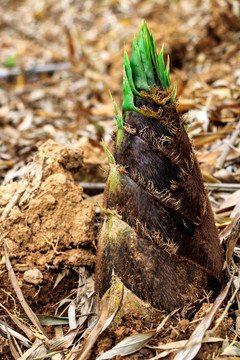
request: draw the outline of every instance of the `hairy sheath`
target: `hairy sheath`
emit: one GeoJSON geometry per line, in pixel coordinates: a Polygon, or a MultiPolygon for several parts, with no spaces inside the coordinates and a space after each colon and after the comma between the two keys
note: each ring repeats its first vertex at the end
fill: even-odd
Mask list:
{"type": "Polygon", "coordinates": [[[144,21],[137,40],[133,40],[132,56],[130,62],[127,54],[124,55],[124,68],[123,89],[124,97],[121,116],[115,104],[118,127],[113,155],[106,149],[109,160],[110,170],[104,197],[103,210],[105,217],[99,238],[96,271],[96,290],[100,299],[111,285],[112,273],[116,274],[127,288],[143,300],[148,302],[158,309],[172,310],[197,300],[208,290],[219,290],[223,281],[222,271],[223,263],[223,256],[210,204],[204,187],[200,169],[186,131],[186,126],[177,111],[176,100],[176,89],[170,85],[169,74],[169,59],[165,66],[162,50],[157,57],[155,42],[144,21]]]}

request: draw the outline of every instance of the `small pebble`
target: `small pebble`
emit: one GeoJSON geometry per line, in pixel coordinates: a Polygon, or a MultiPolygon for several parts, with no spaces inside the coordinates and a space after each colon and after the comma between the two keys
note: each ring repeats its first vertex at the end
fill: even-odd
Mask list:
{"type": "Polygon", "coordinates": [[[23,279],[27,282],[35,285],[39,285],[43,280],[43,276],[40,270],[36,268],[34,269],[28,270],[24,272],[23,279]]]}

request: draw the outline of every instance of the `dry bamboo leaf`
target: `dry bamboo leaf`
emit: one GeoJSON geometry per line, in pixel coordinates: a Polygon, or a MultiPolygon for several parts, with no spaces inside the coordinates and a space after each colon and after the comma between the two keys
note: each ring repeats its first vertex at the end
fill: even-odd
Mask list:
{"type": "Polygon", "coordinates": [[[202,136],[200,138],[194,139],[193,144],[194,142],[195,147],[197,147],[197,148],[206,144],[209,144],[216,141],[216,140],[224,138],[225,135],[223,134],[214,134],[210,135],[202,136]]]}
{"type": "Polygon", "coordinates": [[[79,360],[86,360],[89,358],[91,349],[97,340],[98,336],[109,326],[115,317],[121,305],[123,297],[123,291],[124,291],[122,286],[122,294],[119,302],[116,307],[115,311],[109,316],[109,314],[112,310],[111,296],[111,292],[110,295],[106,293],[102,299],[101,302],[102,310],[100,314],[100,316],[97,323],[88,337],[76,359],[79,360]]]}
{"type": "Polygon", "coordinates": [[[240,273],[238,273],[238,277],[234,277],[234,274],[232,275],[231,280],[233,280],[233,288],[235,288],[233,293],[230,299],[224,309],[224,310],[221,315],[216,321],[214,326],[208,333],[208,335],[214,334],[214,333],[219,326],[227,315],[229,309],[233,303],[235,298],[237,295],[239,291],[240,285],[240,273]]]}
{"type": "Polygon", "coordinates": [[[94,115],[106,117],[113,116],[114,114],[114,112],[113,107],[111,103],[107,104],[103,105],[102,103],[100,107],[95,107],[97,108],[92,109],[91,113],[94,115]]]}
{"type": "Polygon", "coordinates": [[[9,325],[5,324],[1,321],[0,322],[0,327],[1,331],[7,334],[8,333],[13,337],[17,339],[23,343],[25,345],[23,346],[29,347],[29,346],[31,343],[28,339],[16,331],[12,329],[9,325]]]}
{"type": "Polygon", "coordinates": [[[113,314],[109,317],[107,319],[107,309],[106,312],[103,311],[96,325],[87,339],[86,343],[83,346],[79,355],[76,359],[79,360],[86,360],[89,358],[91,349],[97,340],[98,336],[110,325],[113,320],[115,316],[115,314],[113,314]]]}
{"type": "Polygon", "coordinates": [[[221,181],[220,181],[213,176],[209,173],[205,171],[201,171],[202,173],[203,178],[205,182],[210,183],[221,183],[221,181]]]}
{"type": "Polygon", "coordinates": [[[234,145],[234,144],[237,139],[239,135],[240,129],[240,121],[239,121],[237,126],[235,130],[233,132],[229,141],[229,142],[224,145],[224,149],[219,159],[218,163],[218,167],[221,168],[222,168],[225,162],[227,156],[230,150],[230,145],[234,145]]]}
{"type": "Polygon", "coordinates": [[[228,238],[227,249],[226,254],[226,258],[229,263],[231,259],[236,245],[240,235],[240,221],[239,214],[237,214],[235,218],[234,218],[232,222],[232,226],[230,234],[228,238]]]}
{"type": "Polygon", "coordinates": [[[69,271],[66,269],[58,273],[56,280],[54,284],[53,289],[57,287],[57,286],[61,281],[68,273],[69,271]]]}
{"type": "Polygon", "coordinates": [[[65,349],[69,348],[72,344],[78,332],[78,328],[68,332],[66,335],[60,338],[54,339],[50,341],[49,350],[54,351],[65,349]]]}
{"type": "Polygon", "coordinates": [[[233,218],[236,218],[234,217],[238,214],[240,214],[240,200],[236,205],[232,211],[230,216],[233,218]]]}
{"type": "MultiPolygon", "coordinates": [[[[47,315],[38,314],[36,315],[42,325],[46,325],[50,326],[50,325],[54,326],[67,325],[69,324],[69,320],[68,317],[64,317],[47,315]]],[[[20,315],[19,318],[24,320],[25,321],[29,321],[29,318],[25,315],[20,315]]]]}
{"type": "Polygon", "coordinates": [[[237,205],[240,201],[240,190],[237,190],[226,199],[224,200],[219,208],[220,209],[217,209],[216,213],[220,213],[230,209],[237,205]]]}
{"type": "Polygon", "coordinates": [[[8,340],[9,341],[9,345],[11,353],[15,360],[18,360],[20,356],[15,345],[12,340],[10,336],[8,340]]]}
{"type": "Polygon", "coordinates": [[[91,298],[85,297],[84,305],[83,305],[81,313],[81,317],[78,319],[77,324],[78,327],[82,327],[83,325],[86,321],[88,317],[88,315],[91,311],[93,304],[93,299],[94,298],[90,297],[91,298]]]}
{"type": "Polygon", "coordinates": [[[6,325],[5,327],[6,333],[8,340],[11,353],[15,360],[18,360],[19,358],[19,353],[13,341],[12,340],[10,333],[9,333],[7,324],[4,325],[6,325]]]}
{"type": "Polygon", "coordinates": [[[17,359],[20,360],[26,360],[33,359],[35,356],[40,355],[40,356],[47,353],[45,345],[43,344],[41,340],[38,339],[37,338],[31,348],[26,351],[22,356],[17,359]]]}
{"type": "Polygon", "coordinates": [[[69,325],[70,330],[76,329],[77,325],[76,316],[76,306],[73,302],[72,305],[71,303],[68,309],[68,313],[69,325]]]}
{"type": "Polygon", "coordinates": [[[123,340],[110,350],[106,352],[97,358],[97,360],[101,360],[110,359],[113,357],[118,355],[123,356],[129,355],[143,348],[156,333],[156,331],[150,331],[145,333],[133,335],[128,337],[123,340]]]}
{"type": "Polygon", "coordinates": [[[239,360],[239,356],[234,356],[222,357],[223,356],[213,359],[215,360],[239,360]]]}
{"type": "Polygon", "coordinates": [[[40,356],[36,356],[38,357],[31,358],[31,360],[41,360],[43,359],[62,360],[64,359],[64,355],[60,352],[53,352],[40,356]],[[58,358],[55,356],[59,356],[58,358]]]}
{"type": "MultiPolygon", "coordinates": [[[[177,342],[161,345],[155,348],[164,350],[164,349],[166,350],[162,352],[156,356],[148,360],[155,360],[166,357],[167,356],[178,349],[184,347],[187,342],[187,340],[183,340],[177,342]]],[[[212,338],[212,337],[205,340],[204,338],[203,341],[205,343],[209,343],[222,341],[225,339],[216,338],[212,338]]]]}
{"type": "Polygon", "coordinates": [[[184,112],[191,109],[199,107],[198,106],[198,105],[195,100],[191,99],[182,99],[180,104],[178,104],[177,108],[179,112],[184,112]]]}
{"type": "Polygon", "coordinates": [[[194,331],[190,338],[189,339],[184,349],[178,352],[176,356],[175,355],[174,360],[191,360],[195,357],[199,350],[201,346],[203,338],[205,334],[205,333],[211,324],[218,310],[228,293],[231,284],[233,279],[233,276],[226,286],[221,292],[216,299],[211,309],[203,319],[194,331]]]}
{"type": "Polygon", "coordinates": [[[167,356],[176,350],[166,350],[154,357],[149,359],[150,360],[155,360],[166,357],[167,356]]]}
{"type": "Polygon", "coordinates": [[[230,172],[225,169],[221,168],[223,169],[216,171],[215,172],[216,166],[213,171],[214,171],[214,173],[213,175],[219,180],[224,183],[232,183],[236,182],[235,176],[238,174],[231,172],[230,172]]]}
{"type": "Polygon", "coordinates": [[[123,356],[125,356],[133,353],[140,350],[141,349],[150,341],[152,337],[160,332],[170,317],[180,309],[176,309],[166,316],[157,328],[156,330],[151,331],[144,333],[134,335],[126,338],[119,343],[110,350],[106,352],[99,357],[98,356],[97,360],[110,359],[114,356],[118,355],[123,356]]]}
{"type": "Polygon", "coordinates": [[[54,327],[55,335],[56,340],[58,338],[60,338],[64,336],[63,327],[62,325],[58,325],[54,327]]]}
{"type": "MultiPolygon", "coordinates": [[[[165,344],[160,345],[155,347],[150,347],[150,348],[162,350],[170,350],[175,349],[175,350],[184,348],[186,345],[188,340],[179,340],[181,341],[172,342],[165,344]]],[[[225,339],[214,337],[206,337],[208,338],[204,338],[202,342],[204,343],[208,343],[223,342],[224,340],[225,339]]]]}
{"type": "Polygon", "coordinates": [[[225,242],[227,244],[226,257],[227,262],[229,262],[231,260],[234,250],[235,247],[239,238],[240,228],[240,221],[239,214],[237,214],[234,218],[229,225],[227,225],[225,229],[221,232],[219,237],[221,242],[225,242]]]}
{"type": "Polygon", "coordinates": [[[157,335],[158,334],[164,326],[170,317],[171,317],[180,309],[176,309],[174,310],[166,316],[163,320],[159,325],[156,330],[157,335]]]}
{"type": "Polygon", "coordinates": [[[217,184],[219,183],[210,184],[206,183],[205,186],[209,191],[214,190],[229,192],[233,192],[240,189],[240,184],[230,183],[232,184],[223,184],[225,183],[217,184]]]}
{"type": "Polygon", "coordinates": [[[67,303],[70,303],[74,300],[70,298],[69,299],[65,299],[61,300],[57,307],[56,312],[55,310],[55,314],[56,316],[60,307],[67,303]]]}
{"type": "Polygon", "coordinates": [[[214,165],[214,169],[215,168],[216,162],[219,157],[221,153],[221,151],[217,150],[209,152],[202,152],[197,154],[198,161],[202,164],[209,164],[214,165]]]}
{"type": "Polygon", "coordinates": [[[80,348],[80,344],[79,343],[75,345],[73,345],[73,346],[68,354],[66,355],[65,360],[75,360],[76,357],[78,353],[80,348]]]}
{"type": "Polygon", "coordinates": [[[224,356],[236,356],[240,357],[240,344],[238,343],[235,343],[231,344],[225,348],[223,352],[222,351],[221,356],[223,355],[224,356]]]}
{"type": "Polygon", "coordinates": [[[11,314],[6,307],[4,307],[0,302],[0,306],[7,312],[9,316],[12,320],[26,335],[31,341],[35,338],[35,336],[31,329],[24,324],[20,321],[19,321],[17,317],[11,314]]]}

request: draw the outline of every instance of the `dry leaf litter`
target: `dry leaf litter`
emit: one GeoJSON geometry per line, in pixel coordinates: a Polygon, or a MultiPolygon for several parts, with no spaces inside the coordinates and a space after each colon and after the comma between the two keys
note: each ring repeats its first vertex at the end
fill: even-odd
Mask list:
{"type": "Polygon", "coordinates": [[[60,2],[27,0],[21,1],[3,0],[0,5],[1,38],[0,69],[0,205],[1,223],[0,272],[1,276],[0,297],[0,352],[3,359],[31,359],[39,357],[58,359],[79,359],[85,350],[84,359],[104,359],[115,354],[114,360],[125,354],[125,359],[221,359],[234,359],[240,355],[239,334],[240,329],[239,264],[240,162],[239,112],[240,92],[239,46],[240,42],[239,3],[233,0],[219,1],[180,0],[176,2],[160,1],[108,1],[98,2],[91,0],[80,2],[65,0],[60,2]],[[99,219],[98,203],[101,199],[108,167],[101,141],[102,137],[108,144],[116,125],[113,108],[108,92],[109,88],[118,104],[122,102],[122,75],[123,49],[130,51],[131,41],[143,18],[147,20],[149,27],[153,32],[159,50],[163,42],[171,60],[172,82],[178,84],[179,110],[189,121],[189,133],[195,146],[205,182],[215,214],[216,222],[226,254],[226,266],[231,284],[213,304],[207,293],[196,313],[190,308],[167,317],[167,313],[159,313],[159,317],[146,325],[135,314],[117,315],[118,309],[102,312],[96,325],[96,304],[94,296],[94,267],[99,219]],[[42,325],[31,314],[24,301],[32,308],[42,325]],[[110,326],[117,318],[119,327],[110,326]],[[31,325],[27,322],[26,313],[31,319],[31,325]]]}

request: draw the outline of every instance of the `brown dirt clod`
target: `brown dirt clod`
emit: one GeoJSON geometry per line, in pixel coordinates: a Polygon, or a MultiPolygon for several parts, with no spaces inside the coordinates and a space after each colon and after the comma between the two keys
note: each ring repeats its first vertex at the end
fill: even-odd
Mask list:
{"type": "Polygon", "coordinates": [[[75,183],[71,172],[81,168],[83,161],[83,152],[76,146],[61,146],[52,141],[47,141],[39,150],[23,181],[19,183],[13,183],[0,187],[0,214],[9,205],[14,194],[18,192],[24,181],[26,182],[22,195],[14,205],[9,208],[8,216],[1,222],[2,234],[7,233],[5,239],[9,247],[9,258],[18,258],[22,262],[29,263],[33,266],[37,265],[52,264],[56,267],[65,266],[93,266],[95,261],[94,248],[92,244],[94,237],[94,221],[95,211],[93,205],[85,202],[82,197],[82,188],[75,183]],[[9,196],[6,196],[6,189],[9,196]]]}

